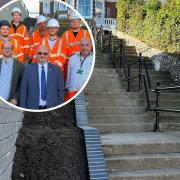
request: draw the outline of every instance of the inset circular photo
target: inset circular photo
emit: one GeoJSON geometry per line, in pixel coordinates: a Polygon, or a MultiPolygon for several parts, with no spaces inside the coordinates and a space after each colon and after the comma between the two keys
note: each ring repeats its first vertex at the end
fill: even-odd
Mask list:
{"type": "Polygon", "coordinates": [[[60,0],[52,1],[42,1],[36,0],[32,2],[26,0],[22,1],[16,0],[8,3],[0,8],[0,92],[0,99],[13,107],[24,111],[37,112],[41,112],[53,110],[62,106],[68,103],[76,97],[84,88],[88,82],[92,74],[95,62],[95,46],[91,30],[84,18],[70,5],[60,0]]]}

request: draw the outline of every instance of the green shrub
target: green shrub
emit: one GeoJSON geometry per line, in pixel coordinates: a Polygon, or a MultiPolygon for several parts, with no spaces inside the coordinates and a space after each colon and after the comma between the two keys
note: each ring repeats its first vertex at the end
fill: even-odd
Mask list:
{"type": "Polygon", "coordinates": [[[159,0],[118,0],[117,5],[118,14],[117,12],[118,30],[122,31],[127,33],[138,37],[142,39],[150,45],[156,47],[160,48],[163,50],[170,52],[176,52],[180,51],[180,14],[179,16],[180,8],[180,0],[167,0],[161,4],[159,0]]]}

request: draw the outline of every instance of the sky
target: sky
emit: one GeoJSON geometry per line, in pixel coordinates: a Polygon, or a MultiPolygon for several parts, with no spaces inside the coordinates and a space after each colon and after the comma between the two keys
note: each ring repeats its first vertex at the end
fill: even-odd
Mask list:
{"type": "Polygon", "coordinates": [[[26,6],[29,11],[30,15],[30,17],[35,17],[38,15],[34,15],[34,12],[38,13],[39,11],[39,0],[23,0],[23,2],[24,2],[26,6]]]}

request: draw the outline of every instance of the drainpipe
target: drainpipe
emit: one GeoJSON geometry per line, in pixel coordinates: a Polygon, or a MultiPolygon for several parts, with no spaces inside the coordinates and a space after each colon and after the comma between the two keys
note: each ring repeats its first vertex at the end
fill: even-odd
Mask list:
{"type": "Polygon", "coordinates": [[[95,14],[96,16],[95,11],[95,0],[93,0],[93,12],[92,25],[92,33],[95,41],[96,43],[96,31],[95,18],[95,14]]]}

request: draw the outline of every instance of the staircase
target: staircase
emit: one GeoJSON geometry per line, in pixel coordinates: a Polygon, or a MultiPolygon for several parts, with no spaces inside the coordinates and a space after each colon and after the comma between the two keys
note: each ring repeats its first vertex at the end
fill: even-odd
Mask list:
{"type": "MultiPolygon", "coordinates": [[[[128,93],[126,90],[127,86],[121,68],[113,69],[110,59],[110,54],[106,53],[100,53],[100,48],[97,44],[96,49],[96,62],[94,71],[90,81],[85,89],[87,107],[88,111],[89,124],[93,127],[98,128],[101,134],[101,139],[103,146],[107,165],[109,172],[109,176],[110,180],[180,180],[180,132],[177,131],[180,130],[180,115],[172,113],[161,113],[160,126],[161,132],[157,133],[152,133],[155,120],[155,113],[146,111],[146,100],[144,92],[138,92],[138,86],[137,81],[131,83],[132,91],[128,93]]],[[[146,57],[152,83],[153,87],[159,80],[163,86],[171,83],[169,75],[165,72],[155,72],[151,64],[146,57]]],[[[165,107],[180,107],[180,94],[175,92],[167,92],[161,96],[161,104],[165,107]]],[[[133,49],[136,47],[126,47],[125,48],[130,60],[134,60],[137,56],[133,49]]],[[[150,92],[150,99],[153,104],[156,95],[150,92]]],[[[132,71],[132,75],[138,71],[136,66],[132,71]]]]}

